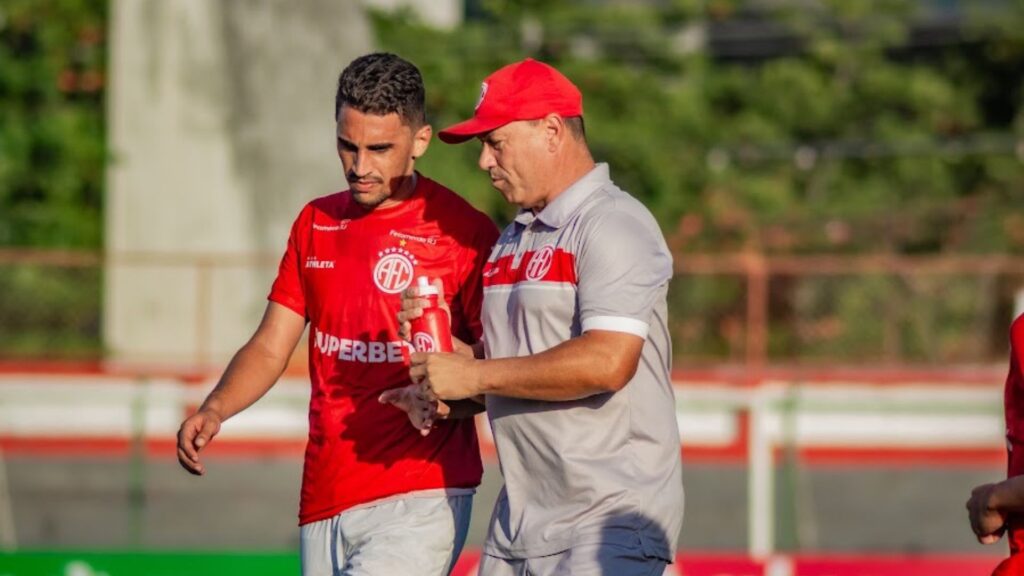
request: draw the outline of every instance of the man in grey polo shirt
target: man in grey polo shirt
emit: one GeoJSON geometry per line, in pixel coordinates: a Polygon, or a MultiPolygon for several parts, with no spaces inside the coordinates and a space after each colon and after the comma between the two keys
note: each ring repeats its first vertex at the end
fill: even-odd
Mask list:
{"type": "MultiPolygon", "coordinates": [[[[500,69],[484,81],[474,117],[440,132],[441,141],[454,144],[476,137],[483,143],[478,165],[489,173],[494,187],[521,210],[499,238],[484,269],[483,348],[474,354],[414,354],[410,373],[427,395],[447,400],[485,397],[505,485],[496,504],[480,569],[483,575],[568,574],[660,575],[673,558],[684,511],[679,440],[670,378],[671,346],[667,325],[666,292],[672,273],[672,259],[650,211],[611,181],[607,164],[595,164],[585,140],[580,90],[551,66],[529,59],[500,69]]],[[[410,293],[400,320],[418,316],[420,302],[410,293]]]]}

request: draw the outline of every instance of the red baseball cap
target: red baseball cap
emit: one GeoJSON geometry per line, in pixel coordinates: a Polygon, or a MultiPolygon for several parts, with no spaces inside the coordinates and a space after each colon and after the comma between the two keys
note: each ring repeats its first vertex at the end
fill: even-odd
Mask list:
{"type": "Polygon", "coordinates": [[[460,143],[514,121],[540,119],[551,113],[556,113],[564,117],[582,116],[582,95],[576,86],[553,67],[527,57],[524,61],[508,65],[493,73],[484,80],[473,118],[449,127],[439,132],[439,137],[443,142],[451,144],[460,143]]]}

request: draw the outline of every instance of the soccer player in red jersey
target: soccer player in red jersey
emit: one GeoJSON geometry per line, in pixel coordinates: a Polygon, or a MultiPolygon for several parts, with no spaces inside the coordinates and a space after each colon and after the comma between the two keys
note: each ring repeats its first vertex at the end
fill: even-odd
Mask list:
{"type": "MultiPolygon", "coordinates": [[[[185,469],[200,476],[206,471],[199,454],[218,432],[222,422],[257,401],[280,377],[308,322],[311,389],[309,424],[299,515],[303,575],[438,575],[450,572],[467,534],[472,496],[483,474],[473,419],[446,419],[431,412],[434,429],[427,435],[408,425],[410,405],[434,406],[408,391],[409,346],[397,334],[401,292],[421,275],[441,284],[451,316],[454,336],[470,344],[480,339],[481,272],[498,232],[493,223],[454,192],[414,171],[414,161],[426,151],[433,133],[424,116],[424,86],[416,66],[392,54],[371,54],[354,60],[340,75],[335,107],[337,148],[350,189],[310,201],[295,220],[264,316],[254,335],[235,355],[217,385],[194,415],[184,421],[178,435],[178,459],[185,469]]],[[[477,403],[449,403],[454,416],[482,409],[477,403]]]]}
{"type": "Polygon", "coordinates": [[[1004,404],[1008,458],[1008,478],[1001,482],[977,486],[966,504],[972,529],[981,543],[990,544],[997,542],[1005,532],[1008,536],[1011,555],[996,568],[994,576],[1024,575],[1024,482],[1024,315],[1020,315],[1012,324],[1010,334],[1010,354],[1009,369],[1004,392],[1004,404]]]}

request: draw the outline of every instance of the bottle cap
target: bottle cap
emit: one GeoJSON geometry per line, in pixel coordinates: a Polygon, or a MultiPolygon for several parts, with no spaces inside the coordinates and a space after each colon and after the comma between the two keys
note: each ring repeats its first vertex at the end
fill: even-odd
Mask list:
{"type": "Polygon", "coordinates": [[[425,296],[438,295],[438,289],[432,285],[426,276],[419,276],[417,280],[417,291],[419,296],[425,296]]]}

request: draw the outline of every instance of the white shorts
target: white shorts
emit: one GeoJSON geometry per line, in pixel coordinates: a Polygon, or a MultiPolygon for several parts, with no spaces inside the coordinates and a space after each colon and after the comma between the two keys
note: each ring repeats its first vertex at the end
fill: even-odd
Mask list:
{"type": "Polygon", "coordinates": [[[443,494],[390,499],[377,504],[344,511],[333,517],[300,526],[300,553],[303,576],[443,576],[449,574],[465,543],[472,509],[472,495],[447,496],[443,494]]]}

